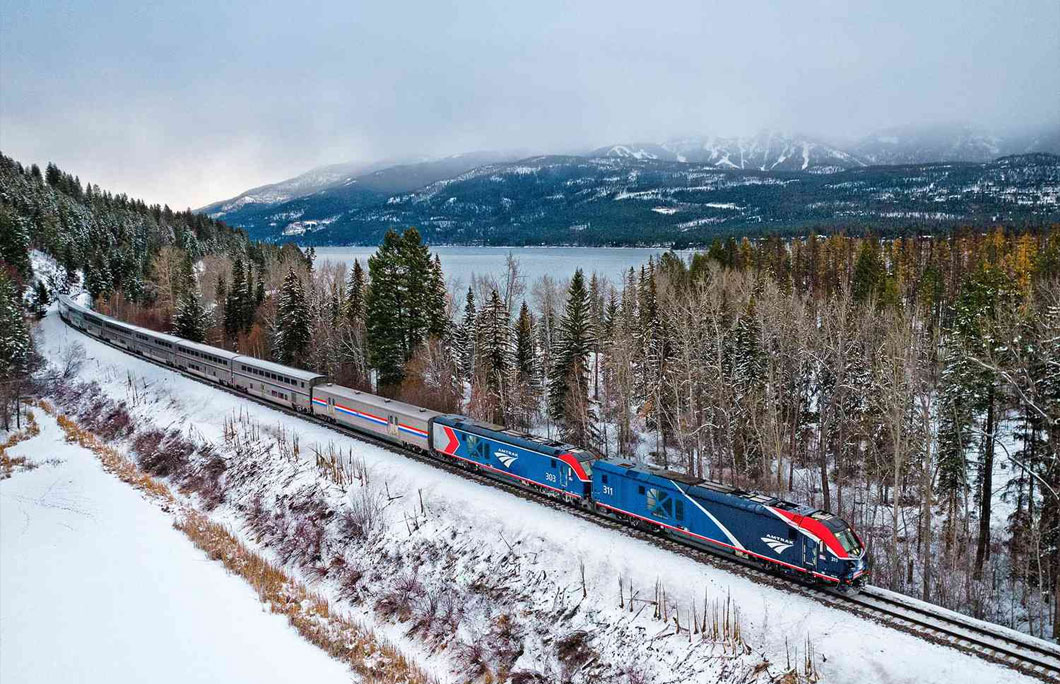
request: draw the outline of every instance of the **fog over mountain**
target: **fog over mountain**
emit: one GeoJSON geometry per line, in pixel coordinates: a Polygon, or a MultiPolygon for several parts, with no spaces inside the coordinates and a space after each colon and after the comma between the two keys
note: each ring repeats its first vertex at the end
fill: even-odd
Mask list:
{"type": "MultiPolygon", "coordinates": [[[[650,8],[631,0],[590,0],[573,7],[555,0],[531,3],[377,3],[314,1],[296,10],[280,2],[154,3],[108,0],[92,3],[30,3],[0,0],[0,147],[25,162],[55,162],[95,183],[175,206],[200,206],[328,164],[354,161],[359,169],[382,160],[436,159],[475,150],[523,149],[531,153],[582,153],[604,146],[717,137],[724,141],[753,138],[763,129],[785,131],[857,155],[846,142],[895,126],[959,121],[1006,138],[1060,119],[1060,15],[1053,0],[1030,0],[1015,6],[993,2],[882,0],[854,3],[707,2],[682,0],[650,8]]],[[[729,142],[715,147],[733,161],[729,142]]],[[[800,165],[801,148],[784,162],[800,165]]]]}

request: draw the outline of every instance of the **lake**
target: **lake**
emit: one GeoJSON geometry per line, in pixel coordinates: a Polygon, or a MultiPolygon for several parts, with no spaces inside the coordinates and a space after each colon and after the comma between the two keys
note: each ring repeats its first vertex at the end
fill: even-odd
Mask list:
{"type": "MultiPolygon", "coordinates": [[[[504,275],[507,254],[512,253],[519,262],[521,274],[526,277],[526,284],[530,285],[543,275],[547,274],[560,281],[568,279],[581,267],[588,277],[593,271],[617,284],[630,267],[638,269],[653,256],[657,258],[667,250],[660,248],[537,247],[486,247],[440,246],[430,248],[431,252],[439,256],[447,280],[455,286],[469,284],[472,275],[493,275],[499,278],[504,275]]],[[[356,258],[367,268],[367,258],[376,252],[376,247],[364,246],[316,247],[317,262],[344,263],[350,267],[356,258]]],[[[678,252],[687,259],[689,252],[678,252]]]]}

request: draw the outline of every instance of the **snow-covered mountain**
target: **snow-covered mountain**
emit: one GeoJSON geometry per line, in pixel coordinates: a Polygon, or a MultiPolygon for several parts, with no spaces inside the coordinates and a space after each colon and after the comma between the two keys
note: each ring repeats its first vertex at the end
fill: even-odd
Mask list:
{"type": "Polygon", "coordinates": [[[912,164],[930,161],[947,162],[962,161],[985,162],[1007,154],[1022,152],[1026,150],[1011,149],[1003,138],[986,131],[962,125],[913,126],[887,129],[867,136],[856,143],[853,148],[854,153],[873,164],[912,164]]]}
{"type": "Polygon", "coordinates": [[[830,144],[803,136],[766,131],[754,136],[740,137],[693,137],[673,140],[662,143],[618,144],[599,148],[586,155],[593,158],[625,158],[641,160],[645,159],[705,164],[724,169],[785,171],[831,172],[866,165],[863,160],[830,144]]]}
{"type": "Polygon", "coordinates": [[[511,161],[528,155],[526,151],[476,151],[437,158],[417,158],[385,160],[371,163],[349,162],[318,167],[290,179],[250,189],[233,198],[213,203],[198,210],[216,218],[222,218],[245,209],[254,210],[256,205],[274,206],[328,190],[348,191],[355,185],[364,191],[384,193],[407,192],[486,164],[511,161]]]}
{"type": "Polygon", "coordinates": [[[354,179],[359,175],[386,164],[382,163],[367,164],[362,162],[349,162],[318,167],[310,170],[298,176],[275,183],[259,186],[248,190],[233,198],[216,202],[203,207],[198,211],[219,218],[250,205],[273,205],[310,194],[354,179]]]}

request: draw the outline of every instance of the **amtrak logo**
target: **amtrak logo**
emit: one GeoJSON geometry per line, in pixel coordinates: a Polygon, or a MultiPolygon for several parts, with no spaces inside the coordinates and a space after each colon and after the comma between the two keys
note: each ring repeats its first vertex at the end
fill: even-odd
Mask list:
{"type": "Polygon", "coordinates": [[[793,542],[770,536],[765,537],[761,537],[761,540],[767,544],[773,551],[779,555],[788,549],[793,546],[793,542]]]}
{"type": "Polygon", "coordinates": [[[512,463],[514,463],[518,458],[518,456],[510,452],[504,451],[498,451],[496,454],[497,457],[502,463],[506,468],[511,468],[512,463]]]}

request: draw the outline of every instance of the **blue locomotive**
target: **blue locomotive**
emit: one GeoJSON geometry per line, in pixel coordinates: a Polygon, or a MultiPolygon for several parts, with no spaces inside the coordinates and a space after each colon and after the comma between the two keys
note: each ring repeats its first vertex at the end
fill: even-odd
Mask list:
{"type": "Polygon", "coordinates": [[[610,516],[627,521],[643,529],[656,530],[687,544],[758,560],[785,572],[805,576],[817,581],[845,586],[861,584],[869,568],[867,554],[859,538],[844,521],[828,513],[767,496],[674,472],[612,459],[595,461],[592,476],[592,494],[596,506],[610,516]]]}
{"type": "Polygon", "coordinates": [[[578,447],[456,415],[444,415],[424,408],[332,384],[324,376],[233,353],[120,322],[87,309],[65,296],[59,298],[59,315],[72,326],[123,349],[213,383],[220,384],[358,431],[559,499],[631,525],[665,534],[685,544],[730,553],[814,581],[844,588],[863,584],[871,568],[866,548],[847,523],[829,513],[682,474],[615,459],[602,459],[578,447]]]}
{"type": "Polygon", "coordinates": [[[434,453],[457,460],[470,467],[570,500],[591,501],[591,470],[593,457],[589,452],[561,443],[457,415],[443,415],[432,418],[431,448],[434,453]]]}

